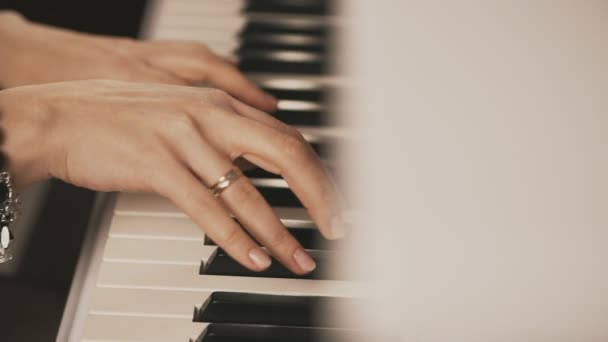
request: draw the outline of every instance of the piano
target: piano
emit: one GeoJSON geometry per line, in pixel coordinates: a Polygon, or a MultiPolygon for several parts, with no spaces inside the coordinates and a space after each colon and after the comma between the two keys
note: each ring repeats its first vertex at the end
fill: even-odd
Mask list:
{"type": "MultiPolygon", "coordinates": [[[[300,279],[275,262],[267,271],[255,274],[237,264],[203,234],[202,230],[169,201],[156,195],[127,193],[99,194],[75,276],[57,341],[180,341],[213,342],[228,341],[285,341],[352,340],[357,333],[344,326],[333,308],[352,305],[358,300],[356,283],[343,274],[331,270],[331,265],[341,250],[341,243],[324,241],[302,206],[281,178],[260,169],[245,172],[273,207],[284,224],[313,255],[319,267],[313,273],[300,279]]],[[[321,0],[150,0],[145,19],[142,38],[192,40],[204,43],[217,53],[238,63],[239,68],[264,89],[279,99],[278,110],[274,115],[286,123],[297,126],[331,170],[337,170],[335,147],[349,136],[336,120],[334,95],[348,83],[335,73],[332,43],[342,23],[331,2],[321,0]]]]}

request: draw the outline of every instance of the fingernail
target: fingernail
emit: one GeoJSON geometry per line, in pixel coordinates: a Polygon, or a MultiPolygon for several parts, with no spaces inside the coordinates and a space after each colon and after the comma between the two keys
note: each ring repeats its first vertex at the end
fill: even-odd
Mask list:
{"type": "Polygon", "coordinates": [[[343,238],[346,232],[346,229],[344,221],[341,216],[335,216],[331,221],[331,238],[334,239],[338,239],[343,238]]]}
{"type": "Polygon", "coordinates": [[[265,269],[269,267],[271,263],[271,260],[268,254],[265,253],[265,252],[258,248],[254,248],[250,250],[249,255],[250,258],[258,268],[263,269],[265,269]]]}
{"type": "Polygon", "coordinates": [[[302,249],[298,249],[294,254],[294,258],[301,269],[307,272],[311,272],[312,271],[316,268],[316,264],[314,260],[302,249]]]}

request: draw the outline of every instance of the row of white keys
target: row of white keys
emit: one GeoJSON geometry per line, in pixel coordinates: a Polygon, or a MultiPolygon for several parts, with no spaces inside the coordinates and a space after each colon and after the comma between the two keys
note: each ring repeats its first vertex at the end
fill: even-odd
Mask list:
{"type": "Polygon", "coordinates": [[[183,0],[175,1],[157,0],[155,5],[158,14],[149,25],[149,30],[145,37],[149,39],[167,39],[197,41],[205,44],[217,54],[224,57],[233,58],[233,52],[238,46],[237,34],[246,23],[246,18],[239,14],[244,5],[243,0],[233,1],[187,1],[183,0]]]}
{"type": "Polygon", "coordinates": [[[140,342],[144,341],[157,342],[185,342],[195,340],[197,336],[201,334],[207,324],[199,323],[190,320],[178,318],[156,317],[132,316],[116,315],[90,314],[85,324],[82,341],[87,342],[115,341],[126,342],[140,342]]]}
{"type": "Polygon", "coordinates": [[[157,3],[159,15],[150,26],[151,29],[146,38],[155,39],[171,39],[197,41],[205,44],[219,55],[230,58],[234,58],[233,52],[238,48],[240,40],[239,34],[250,19],[274,22],[290,22],[295,24],[316,26],[321,22],[325,23],[327,18],[311,16],[276,14],[244,13],[245,1],[241,0],[237,1],[174,1],[162,0],[157,3]]]}
{"type": "Polygon", "coordinates": [[[84,332],[84,337],[87,341],[92,340],[173,341],[188,341],[188,338],[194,338],[203,331],[205,324],[192,322],[195,304],[202,303],[209,294],[208,292],[198,291],[168,290],[160,290],[136,288],[104,287],[98,287],[93,295],[89,313],[84,332]]]}
{"type": "Polygon", "coordinates": [[[192,265],[115,262],[104,261],[101,267],[97,287],[93,295],[83,335],[86,340],[108,340],[185,341],[190,337],[200,334],[204,328],[201,324],[192,322],[195,307],[201,305],[213,291],[228,291],[293,295],[355,296],[356,290],[352,283],[339,281],[232,277],[228,276],[210,276],[198,275],[198,266],[192,265]]]}
{"type": "MultiPolygon", "coordinates": [[[[213,291],[228,291],[296,295],[354,296],[356,290],[353,283],[341,281],[234,277],[226,276],[199,275],[201,261],[207,260],[217,247],[203,245],[204,236],[198,227],[174,206],[170,201],[154,195],[134,194],[120,194],[117,203],[97,281],[84,331],[85,341],[111,340],[132,341],[184,341],[201,333],[206,325],[192,322],[195,306],[200,306],[213,291]]],[[[313,228],[309,217],[300,209],[284,208],[280,215],[290,217],[286,221],[306,227],[313,228]]]]}
{"type": "MultiPolygon", "coordinates": [[[[115,218],[117,226],[116,231],[128,234],[131,227],[135,227],[134,230],[146,230],[146,225],[150,227],[153,231],[160,233],[167,229],[163,234],[174,235],[183,234],[187,237],[194,237],[194,231],[196,226],[191,222],[185,220],[181,221],[167,221],[166,218],[180,218],[187,219],[187,216],[169,200],[158,195],[137,193],[120,193],[115,208],[115,218]],[[139,221],[140,218],[128,220],[131,222],[122,222],[129,219],[118,218],[118,216],[130,216],[143,217],[144,221],[139,221]],[[158,223],[154,223],[154,220],[146,219],[146,217],[154,217],[165,218],[158,223]],[[163,226],[172,228],[162,228],[163,226]]],[[[291,227],[313,227],[312,221],[305,209],[299,208],[294,208],[282,207],[273,209],[284,225],[291,227]]],[[[115,232],[113,223],[111,227],[110,234],[115,232]]]]}

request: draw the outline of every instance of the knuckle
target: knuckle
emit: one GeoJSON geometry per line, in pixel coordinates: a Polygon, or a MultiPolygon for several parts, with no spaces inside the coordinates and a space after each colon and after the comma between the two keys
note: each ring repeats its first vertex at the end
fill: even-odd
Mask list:
{"type": "Polygon", "coordinates": [[[207,45],[201,43],[195,42],[191,42],[190,45],[192,48],[194,50],[204,54],[209,54],[211,51],[207,45]]]}
{"type": "Polygon", "coordinates": [[[299,159],[306,155],[307,151],[307,146],[305,140],[293,135],[285,134],[280,138],[279,145],[283,154],[286,158],[293,159],[299,159]]]}
{"type": "Polygon", "coordinates": [[[285,248],[286,247],[291,247],[290,244],[293,244],[292,238],[289,232],[285,229],[282,229],[272,233],[269,237],[266,245],[270,248],[275,249],[279,247],[285,248]]]}
{"type": "Polygon", "coordinates": [[[185,113],[172,116],[168,122],[166,127],[173,133],[175,133],[181,136],[192,136],[197,130],[197,125],[194,119],[189,115],[185,113]]]}
{"type": "Polygon", "coordinates": [[[217,243],[221,243],[224,248],[226,247],[237,246],[241,243],[243,235],[241,231],[237,228],[234,228],[230,229],[224,230],[222,236],[218,237],[220,241],[217,243]]]}
{"type": "Polygon", "coordinates": [[[231,98],[229,94],[225,91],[220,89],[214,88],[208,88],[207,92],[207,96],[208,96],[210,100],[216,103],[227,103],[230,99],[231,98]]]}
{"type": "Polygon", "coordinates": [[[198,56],[203,59],[207,59],[211,57],[212,56],[212,52],[209,48],[209,47],[203,44],[196,42],[188,42],[188,49],[194,54],[198,56]]]}
{"type": "Polygon", "coordinates": [[[309,145],[307,141],[301,132],[296,128],[292,126],[287,125],[287,129],[286,127],[288,133],[297,139],[305,145],[309,145]]]}

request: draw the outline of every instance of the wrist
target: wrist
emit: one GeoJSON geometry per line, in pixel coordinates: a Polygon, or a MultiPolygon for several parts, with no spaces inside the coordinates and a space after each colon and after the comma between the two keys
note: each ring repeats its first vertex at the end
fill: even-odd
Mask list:
{"type": "Polygon", "coordinates": [[[2,120],[0,124],[0,130],[3,136],[2,149],[5,159],[4,170],[9,172],[12,176],[16,189],[21,189],[35,182],[49,177],[47,169],[47,161],[44,157],[48,152],[49,144],[45,143],[47,135],[41,124],[45,119],[44,107],[27,91],[21,91],[29,86],[0,90],[0,116],[2,120]]]}

